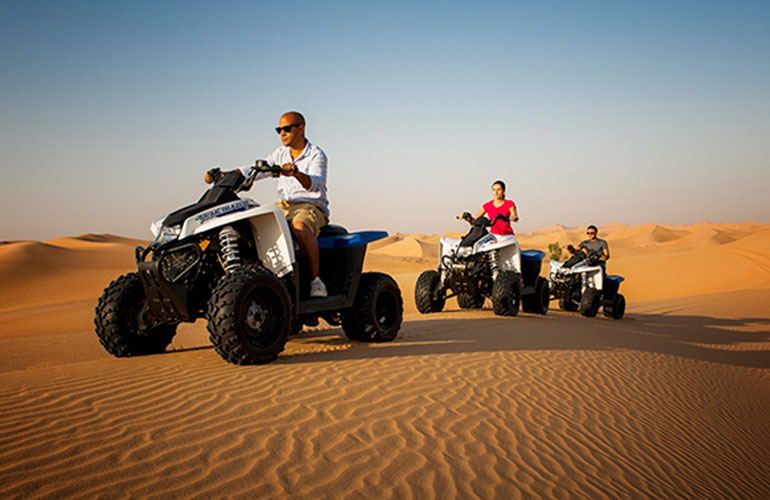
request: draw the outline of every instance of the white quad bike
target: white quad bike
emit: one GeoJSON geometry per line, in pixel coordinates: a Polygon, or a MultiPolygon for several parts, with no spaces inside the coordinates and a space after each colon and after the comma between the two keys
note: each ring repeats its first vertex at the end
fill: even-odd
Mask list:
{"type": "Polygon", "coordinates": [[[606,275],[602,267],[597,264],[596,260],[589,257],[580,249],[571,259],[564,263],[553,260],[550,262],[549,277],[550,287],[554,297],[558,299],[560,308],[567,311],[577,311],[585,317],[593,317],[597,315],[599,308],[603,306],[603,312],[604,316],[615,319],[622,319],[624,315],[626,306],[625,298],[622,294],[618,293],[620,284],[625,279],[617,275],[606,275]]]}
{"type": "MultiPolygon", "coordinates": [[[[479,217],[472,222],[470,231],[461,239],[442,237],[440,241],[439,267],[437,271],[431,270],[425,271],[419,276],[415,288],[415,301],[418,311],[424,314],[442,311],[446,299],[456,296],[458,304],[462,309],[482,308],[486,297],[491,298],[495,315],[516,316],[520,307],[526,313],[547,314],[550,294],[547,280],[539,275],[545,253],[537,250],[521,251],[515,235],[494,235],[486,229],[500,218],[507,220],[506,216],[499,215],[491,222],[485,217],[479,217]]],[[[470,214],[466,213],[463,218],[470,221],[470,214]]]]}
{"type": "Polygon", "coordinates": [[[137,247],[135,253],[138,271],[121,276],[105,289],[95,310],[95,330],[101,343],[108,352],[118,357],[160,353],[170,344],[180,322],[191,322],[205,316],[210,339],[217,353],[226,361],[236,364],[254,364],[270,362],[283,350],[289,335],[301,331],[303,324],[317,324],[320,316],[333,325],[341,325],[346,336],[353,340],[380,342],[394,340],[402,324],[403,304],[400,290],[395,280],[383,273],[361,273],[367,244],[387,236],[383,231],[348,232],[343,227],[330,225],[323,228],[318,239],[321,261],[320,272],[329,294],[322,298],[309,298],[309,267],[304,259],[298,259],[291,231],[282,211],[273,203],[263,205],[237,194],[250,188],[258,172],[280,175],[281,169],[258,160],[245,178],[238,170],[224,173],[216,169],[209,172],[216,181],[198,202],[178,210],[150,225],[155,238],[147,248],[137,247]]]}

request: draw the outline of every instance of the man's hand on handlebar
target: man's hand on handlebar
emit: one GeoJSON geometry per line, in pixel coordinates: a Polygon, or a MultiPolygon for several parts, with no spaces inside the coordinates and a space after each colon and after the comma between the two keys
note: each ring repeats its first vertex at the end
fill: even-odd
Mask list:
{"type": "MultiPolygon", "coordinates": [[[[250,166],[252,170],[261,173],[268,173],[273,177],[277,177],[281,175],[293,175],[297,173],[297,167],[292,163],[288,163],[283,166],[274,166],[270,165],[264,160],[256,160],[254,165],[250,166]]],[[[207,171],[204,177],[204,182],[208,184],[214,183],[227,174],[228,174],[232,171],[227,171],[223,172],[218,166],[207,171]]]]}
{"type": "Polygon", "coordinates": [[[298,168],[296,164],[292,163],[286,163],[281,166],[281,175],[288,176],[295,176],[298,171],[298,168]]]}

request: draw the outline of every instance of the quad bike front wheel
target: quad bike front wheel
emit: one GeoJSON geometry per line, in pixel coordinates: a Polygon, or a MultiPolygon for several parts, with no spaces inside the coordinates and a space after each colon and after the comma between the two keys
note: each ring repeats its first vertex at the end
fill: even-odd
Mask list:
{"type": "Polygon", "coordinates": [[[578,311],[580,306],[580,302],[581,296],[579,288],[574,290],[572,289],[562,289],[559,295],[559,299],[558,303],[561,310],[572,312],[578,311]]]}
{"type": "Polygon", "coordinates": [[[217,353],[228,362],[235,364],[261,364],[273,361],[284,348],[292,326],[290,299],[286,289],[278,278],[267,270],[256,267],[245,267],[226,274],[215,288],[209,301],[206,317],[210,339],[217,353]]]}
{"type": "Polygon", "coordinates": [[[445,302],[445,297],[436,298],[434,293],[439,284],[440,276],[438,272],[434,270],[427,270],[420,274],[415,286],[415,303],[418,311],[423,314],[435,312],[439,312],[444,308],[445,302]]]}
{"type": "Polygon", "coordinates": [[[585,290],[582,296],[579,308],[579,312],[582,316],[589,317],[595,317],[599,309],[601,292],[595,288],[590,287],[585,290]]]}
{"type": "Polygon", "coordinates": [[[176,333],[177,323],[157,325],[149,309],[141,281],[138,273],[129,273],[114,280],[104,291],[98,302],[95,312],[95,331],[103,347],[112,355],[118,357],[126,357],[153,354],[164,352],[176,333]]]}
{"type": "Polygon", "coordinates": [[[396,336],[401,326],[403,315],[403,303],[401,293],[397,284],[390,276],[380,273],[363,273],[360,279],[353,307],[344,313],[342,320],[342,327],[345,334],[349,339],[366,342],[383,342],[393,340],[396,336]]]}
{"type": "Polygon", "coordinates": [[[493,284],[492,294],[493,310],[496,315],[507,316],[515,316],[518,314],[521,298],[521,278],[519,274],[513,271],[501,271],[498,275],[493,284]]]}

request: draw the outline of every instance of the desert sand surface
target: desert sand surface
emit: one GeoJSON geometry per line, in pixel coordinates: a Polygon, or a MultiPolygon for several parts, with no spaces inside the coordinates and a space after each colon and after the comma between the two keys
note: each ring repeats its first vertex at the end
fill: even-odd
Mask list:
{"type": "MultiPolygon", "coordinates": [[[[104,351],[93,333],[93,309],[103,288],[118,275],[134,270],[133,247],[144,242],[107,235],[84,235],[45,241],[0,242],[0,498],[500,498],[770,498],[770,224],[703,224],[684,226],[612,224],[599,229],[613,253],[607,271],[627,278],[620,288],[629,302],[626,319],[586,318],[559,310],[554,301],[547,316],[520,313],[514,318],[495,317],[488,301],[483,310],[460,310],[452,298],[442,313],[420,316],[414,307],[413,288],[419,272],[436,267],[439,235],[396,234],[370,245],[365,268],[391,273],[401,285],[406,313],[398,339],[382,345],[348,341],[339,329],[323,324],[292,337],[278,361],[262,366],[234,366],[222,361],[210,345],[203,321],[182,326],[166,354],[117,360],[104,351]]],[[[549,243],[578,243],[585,229],[554,226],[518,235],[522,247],[546,250],[549,243]]]]}

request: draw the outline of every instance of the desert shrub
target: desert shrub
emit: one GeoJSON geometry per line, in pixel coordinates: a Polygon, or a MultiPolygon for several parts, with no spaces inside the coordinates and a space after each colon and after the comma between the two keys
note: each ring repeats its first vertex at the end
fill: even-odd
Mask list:
{"type": "Polygon", "coordinates": [[[559,242],[555,242],[548,245],[548,249],[550,254],[549,258],[553,261],[557,261],[561,258],[563,250],[559,242]]]}

